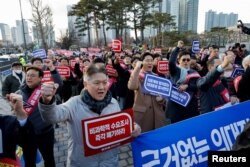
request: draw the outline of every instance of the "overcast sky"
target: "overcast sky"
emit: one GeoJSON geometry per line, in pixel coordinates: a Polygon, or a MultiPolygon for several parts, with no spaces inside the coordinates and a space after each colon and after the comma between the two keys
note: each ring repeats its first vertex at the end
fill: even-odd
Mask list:
{"type": "MultiPolygon", "coordinates": [[[[218,12],[229,13],[231,12],[239,14],[239,18],[244,22],[250,22],[250,15],[249,0],[199,0],[198,23],[198,32],[202,32],[204,30],[205,18],[205,12],[211,9],[218,12]]],[[[80,0],[43,0],[43,4],[49,4],[53,11],[53,19],[55,26],[56,33],[56,37],[59,37],[60,30],[65,30],[67,27],[67,5],[75,4],[80,0]]],[[[19,0],[1,0],[0,5],[0,23],[5,23],[12,27],[16,25],[15,20],[20,20],[21,16],[20,13],[19,0]]],[[[22,4],[23,14],[24,19],[31,19],[31,8],[28,0],[21,0],[22,4]]]]}

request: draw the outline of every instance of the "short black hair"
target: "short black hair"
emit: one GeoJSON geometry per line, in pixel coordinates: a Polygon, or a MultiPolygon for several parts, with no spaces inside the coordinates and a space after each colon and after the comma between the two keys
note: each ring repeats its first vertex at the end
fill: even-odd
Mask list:
{"type": "Polygon", "coordinates": [[[59,61],[60,63],[62,60],[66,60],[69,64],[69,58],[67,57],[61,57],[59,61]]]}
{"type": "Polygon", "coordinates": [[[240,47],[242,48],[246,48],[246,45],[245,44],[241,44],[240,47]]]}
{"type": "Polygon", "coordinates": [[[41,61],[39,62],[43,63],[43,59],[39,57],[33,57],[31,60],[31,64],[32,64],[36,61],[41,61]]]}
{"type": "Polygon", "coordinates": [[[160,57],[161,59],[161,55],[158,53],[154,53],[153,57],[154,55],[153,59],[160,57]]]}
{"type": "Polygon", "coordinates": [[[218,49],[220,48],[216,45],[212,45],[212,47],[211,45],[212,49],[218,49]]]}
{"type": "Polygon", "coordinates": [[[191,55],[189,51],[186,50],[179,52],[178,57],[179,60],[182,56],[186,55],[189,55],[191,58],[191,55]]]}
{"type": "Polygon", "coordinates": [[[43,70],[35,66],[29,66],[28,68],[27,66],[26,73],[30,70],[34,70],[38,72],[39,76],[39,77],[43,77],[44,73],[43,70]]]}
{"type": "Polygon", "coordinates": [[[233,45],[237,48],[240,47],[240,43],[235,43],[235,45],[233,45]]]}
{"type": "Polygon", "coordinates": [[[104,60],[98,57],[94,59],[92,63],[94,64],[98,63],[102,63],[105,64],[104,60]]]}
{"type": "Polygon", "coordinates": [[[148,52],[144,52],[146,53],[142,54],[141,58],[142,62],[144,60],[146,56],[151,56],[154,60],[154,55],[148,52]]]}

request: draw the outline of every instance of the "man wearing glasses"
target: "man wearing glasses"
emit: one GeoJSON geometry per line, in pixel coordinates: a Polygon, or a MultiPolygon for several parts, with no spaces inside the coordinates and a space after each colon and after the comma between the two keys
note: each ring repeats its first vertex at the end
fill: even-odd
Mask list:
{"type": "Polygon", "coordinates": [[[22,95],[24,103],[25,104],[24,109],[28,116],[28,120],[31,124],[33,128],[30,134],[22,138],[24,142],[19,145],[23,148],[23,153],[26,167],[35,167],[36,165],[35,160],[36,162],[36,158],[37,148],[40,151],[44,160],[45,167],[55,167],[55,162],[53,153],[54,141],[54,130],[53,125],[44,121],[41,116],[38,107],[38,103],[41,93],[41,82],[43,77],[43,73],[42,69],[34,66],[30,66],[26,71],[26,79],[25,84],[21,86],[19,93],[22,95]]]}
{"type": "Polygon", "coordinates": [[[196,98],[197,90],[196,81],[200,76],[197,71],[194,70],[190,68],[191,61],[191,57],[190,53],[185,50],[184,47],[184,42],[182,41],[178,41],[178,45],[177,46],[173,51],[170,57],[169,61],[169,65],[170,79],[175,87],[177,88],[179,92],[184,92],[184,91],[189,93],[191,97],[189,104],[185,107],[175,102],[170,100],[167,102],[166,113],[166,117],[171,119],[171,123],[173,123],[181,121],[189,118],[195,116],[199,115],[197,97],[196,98]],[[177,62],[178,60],[178,64],[177,66],[177,62]]]}

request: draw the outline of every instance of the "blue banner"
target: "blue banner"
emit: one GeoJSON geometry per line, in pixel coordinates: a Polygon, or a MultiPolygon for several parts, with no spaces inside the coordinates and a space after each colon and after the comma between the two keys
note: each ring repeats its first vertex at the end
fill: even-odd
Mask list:
{"type": "Polygon", "coordinates": [[[9,69],[9,70],[2,71],[0,74],[5,77],[6,76],[10,75],[12,72],[13,71],[9,69]]]}
{"type": "Polygon", "coordinates": [[[197,166],[208,166],[207,162],[208,160],[208,150],[220,151],[225,150],[231,150],[236,138],[243,129],[245,124],[249,121],[250,115],[249,109],[250,107],[250,101],[221,110],[212,112],[177,123],[163,127],[153,131],[145,133],[135,138],[132,144],[134,163],[134,167],[162,167],[197,166]]]}
{"type": "Polygon", "coordinates": [[[245,72],[243,68],[242,68],[236,67],[238,68],[235,68],[231,75],[232,78],[234,78],[238,76],[243,74],[245,72]]]}
{"type": "Polygon", "coordinates": [[[172,89],[170,99],[171,100],[185,107],[188,105],[191,99],[191,98],[190,94],[186,92],[182,92],[178,91],[178,88],[174,87],[172,87],[172,89]]]}
{"type": "Polygon", "coordinates": [[[192,52],[195,53],[199,53],[200,49],[200,42],[196,40],[192,42],[192,52]]]}
{"type": "Polygon", "coordinates": [[[32,52],[33,57],[39,57],[43,59],[46,59],[47,58],[45,49],[39,49],[32,52]]]}
{"type": "Polygon", "coordinates": [[[165,78],[160,77],[155,75],[150,74],[146,74],[143,86],[143,91],[146,93],[157,96],[160,95],[167,98],[169,97],[171,93],[172,85],[171,81],[165,78]]]}

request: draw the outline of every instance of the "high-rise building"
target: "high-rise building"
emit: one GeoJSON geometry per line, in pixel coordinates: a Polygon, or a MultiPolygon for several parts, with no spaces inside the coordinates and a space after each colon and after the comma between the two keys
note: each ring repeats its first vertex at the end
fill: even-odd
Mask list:
{"type": "Polygon", "coordinates": [[[198,15],[198,12],[199,0],[188,0],[187,3],[187,30],[190,31],[197,32],[198,15]]]}
{"type": "Polygon", "coordinates": [[[17,45],[25,44],[24,43],[24,35],[25,33],[25,38],[26,44],[28,44],[32,42],[31,39],[31,38],[29,34],[29,30],[28,23],[26,20],[23,20],[24,28],[24,32],[23,29],[22,21],[20,20],[16,20],[16,24],[17,36],[17,45]]]}
{"type": "MultiPolygon", "coordinates": [[[[33,36],[34,43],[40,48],[42,48],[42,40],[41,35],[37,27],[33,26],[32,28],[33,36]]],[[[50,32],[46,33],[48,35],[45,37],[48,48],[51,48],[55,46],[55,33],[53,29],[53,27],[50,32]]],[[[45,30],[45,27],[44,28],[45,30]]]]}
{"type": "Polygon", "coordinates": [[[165,13],[170,13],[171,5],[171,0],[162,0],[162,12],[165,13]]]}
{"type": "Polygon", "coordinates": [[[11,30],[12,41],[14,45],[17,45],[17,31],[16,27],[12,27],[11,30]]]}
{"type": "MultiPolygon", "coordinates": [[[[198,14],[198,12],[199,0],[160,0],[158,4],[155,6],[159,7],[157,11],[160,12],[164,13],[168,13],[173,16],[175,16],[174,21],[176,24],[177,30],[181,32],[190,31],[197,32],[198,14]]],[[[152,37],[158,33],[152,28],[148,28],[147,26],[145,33],[144,33],[146,38],[146,36],[150,37],[149,36],[147,32],[151,32],[152,37]]],[[[169,27],[165,27],[164,30],[168,31],[175,30],[172,28],[171,30],[169,27]]]]}
{"type": "Polygon", "coordinates": [[[172,0],[170,3],[170,14],[173,16],[175,16],[174,21],[176,23],[176,27],[179,27],[180,13],[179,15],[180,11],[179,13],[180,9],[180,0],[172,0]]]}
{"type": "Polygon", "coordinates": [[[205,31],[209,31],[214,27],[229,27],[233,26],[237,24],[238,16],[238,14],[230,13],[231,14],[226,14],[221,12],[217,14],[215,11],[209,10],[210,11],[206,12],[205,23],[205,31]]]}
{"type": "Polygon", "coordinates": [[[12,42],[11,31],[9,25],[2,23],[0,23],[0,28],[2,36],[2,40],[5,41],[12,42]]]}
{"type": "Polygon", "coordinates": [[[210,9],[207,13],[206,11],[205,18],[205,31],[209,30],[213,27],[216,14],[217,13],[211,10],[210,9]]]}
{"type": "Polygon", "coordinates": [[[176,17],[176,24],[178,31],[183,32],[187,31],[191,31],[196,33],[197,31],[198,13],[199,0],[174,0],[176,1],[171,1],[171,6],[173,6],[173,13],[169,13],[172,15],[175,15],[176,17]],[[177,16],[178,14],[178,18],[177,16]]]}

